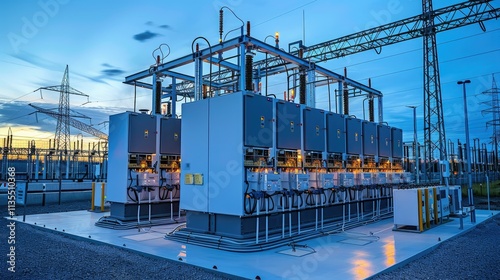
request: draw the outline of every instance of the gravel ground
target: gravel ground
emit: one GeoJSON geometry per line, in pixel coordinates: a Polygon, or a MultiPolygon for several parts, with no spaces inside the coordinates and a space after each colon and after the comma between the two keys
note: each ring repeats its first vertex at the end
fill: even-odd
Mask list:
{"type": "Polygon", "coordinates": [[[375,280],[390,279],[451,279],[455,280],[460,279],[490,279],[495,280],[500,279],[500,215],[496,216],[466,233],[444,242],[436,249],[426,255],[408,263],[404,266],[386,273],[380,274],[370,278],[375,280]]]}
{"type": "MultiPolygon", "coordinates": [[[[484,223],[480,224],[473,229],[467,232],[440,244],[436,249],[425,255],[403,266],[385,273],[377,275],[371,278],[372,280],[399,279],[479,279],[483,280],[490,279],[495,280],[500,279],[500,215],[496,215],[484,223]]],[[[483,209],[487,209],[487,200],[483,197],[475,197],[475,202],[476,208],[483,209]]],[[[496,197],[491,199],[490,206],[490,210],[500,210],[500,198],[496,197]]]]}
{"type": "MultiPolygon", "coordinates": [[[[20,222],[16,224],[16,273],[8,272],[7,255],[9,251],[7,242],[9,231],[7,227],[9,221],[0,218],[0,250],[1,254],[0,279],[128,279],[237,279],[233,277],[226,277],[225,275],[186,264],[144,255],[106,244],[83,241],[64,234],[42,229],[20,222]]],[[[83,210],[88,208],[91,204],[86,201],[62,205],[32,206],[27,207],[26,214],[36,214],[54,212],[83,210]]],[[[19,207],[15,212],[19,215],[23,215],[23,208],[19,207]]],[[[1,217],[7,216],[6,209],[2,206],[1,217]]]]}
{"type": "MultiPolygon", "coordinates": [[[[7,243],[9,231],[5,229],[10,222],[2,218],[0,222],[0,250],[2,257],[0,268],[0,279],[159,279],[238,279],[232,277],[186,264],[139,254],[124,249],[109,245],[78,240],[61,233],[41,229],[22,223],[16,223],[16,273],[8,272],[5,252],[9,252],[7,243]]],[[[372,277],[374,279],[499,279],[500,271],[500,214],[496,216],[472,230],[455,238],[444,242],[435,250],[397,269],[372,277]]],[[[89,201],[58,205],[30,206],[25,209],[27,214],[82,210],[88,208],[89,201]]],[[[3,218],[7,215],[5,206],[0,213],[3,218]]],[[[497,209],[500,204],[497,200],[491,209],[497,209]]],[[[17,208],[17,214],[23,214],[23,207],[17,208]]]]}

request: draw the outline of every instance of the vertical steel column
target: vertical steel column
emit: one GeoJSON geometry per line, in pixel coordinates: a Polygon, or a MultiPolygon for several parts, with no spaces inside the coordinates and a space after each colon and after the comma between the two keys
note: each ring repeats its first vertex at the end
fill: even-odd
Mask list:
{"type": "Polygon", "coordinates": [[[383,123],[384,122],[383,113],[383,96],[381,95],[382,96],[378,96],[378,119],[379,123],[383,123]]]}
{"type": "Polygon", "coordinates": [[[336,109],[337,107],[336,113],[341,114],[342,114],[343,110],[343,99],[342,101],[343,86],[342,82],[339,81],[338,84],[338,92],[339,94],[337,96],[337,104],[336,109]]]}
{"type": "Polygon", "coordinates": [[[316,104],[315,85],[315,79],[316,77],[314,67],[311,67],[307,72],[307,77],[306,96],[306,105],[310,107],[316,108],[316,104]]]}
{"type": "Polygon", "coordinates": [[[69,179],[69,170],[70,162],[70,158],[68,154],[66,154],[66,170],[65,179],[69,179]]]}
{"type": "Polygon", "coordinates": [[[34,178],[37,182],[39,178],[39,166],[40,162],[39,157],[39,153],[36,153],[35,165],[34,178]]]}
{"type": "Polygon", "coordinates": [[[152,103],[151,112],[153,113],[155,112],[156,104],[156,93],[157,89],[156,85],[157,81],[158,78],[156,73],[154,73],[152,77],[152,89],[152,103]]]}
{"type": "Polygon", "coordinates": [[[195,76],[194,89],[194,99],[195,101],[203,99],[202,93],[203,81],[203,74],[202,61],[200,57],[199,59],[199,52],[197,51],[194,56],[195,56],[194,61],[195,69],[194,78],[195,76]]]}
{"type": "Polygon", "coordinates": [[[171,109],[172,117],[176,118],[176,106],[177,98],[176,83],[176,79],[174,76],[172,79],[171,85],[172,89],[171,94],[171,109]]]}
{"type": "MultiPolygon", "coordinates": [[[[471,80],[467,80],[463,81],[459,81],[457,84],[462,85],[463,87],[464,114],[465,116],[465,129],[467,148],[466,153],[467,151],[467,162],[468,184],[468,200],[469,206],[473,206],[474,204],[472,184],[471,163],[472,158],[471,151],[470,139],[469,135],[468,112],[467,108],[466,89],[466,84],[471,82],[469,81],[471,80]]],[[[475,221],[475,211],[471,211],[471,219],[474,223],[475,221]]]]}
{"type": "Polygon", "coordinates": [[[245,59],[245,51],[246,47],[245,44],[241,44],[239,47],[239,59],[240,73],[238,85],[238,90],[243,92],[244,90],[245,92],[245,79],[246,73],[245,64],[246,66],[245,59]]]}

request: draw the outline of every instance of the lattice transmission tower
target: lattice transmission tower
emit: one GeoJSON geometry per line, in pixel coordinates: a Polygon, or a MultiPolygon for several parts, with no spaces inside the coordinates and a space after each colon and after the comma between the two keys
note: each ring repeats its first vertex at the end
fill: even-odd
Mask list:
{"type": "Polygon", "coordinates": [[[70,100],[69,96],[70,94],[82,96],[89,97],[88,95],[81,92],[75,89],[70,86],[69,77],[69,68],[67,64],[66,66],[62,81],[60,85],[39,88],[39,90],[49,90],[53,91],[60,92],[59,104],[57,112],[55,115],[57,118],[57,123],[55,135],[55,146],[57,152],[61,151],[66,153],[70,147],[70,100]]]}
{"type": "Polygon", "coordinates": [[[492,87],[487,90],[481,93],[488,96],[488,100],[481,103],[488,106],[488,108],[481,111],[483,115],[488,114],[492,114],[492,119],[486,122],[486,127],[493,127],[493,132],[491,138],[491,143],[494,145],[495,159],[498,152],[498,142],[500,139],[500,98],[499,100],[500,91],[497,86],[494,75],[492,75],[492,87]]]}

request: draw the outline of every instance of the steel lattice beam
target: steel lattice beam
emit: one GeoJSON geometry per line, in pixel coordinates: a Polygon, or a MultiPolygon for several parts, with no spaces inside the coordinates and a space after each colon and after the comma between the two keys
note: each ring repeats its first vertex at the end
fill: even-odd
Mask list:
{"type": "MultiPolygon", "coordinates": [[[[490,0],[478,0],[474,1],[469,1],[435,10],[426,15],[419,15],[363,31],[311,46],[305,47],[304,57],[316,62],[319,61],[324,61],[368,50],[379,49],[385,46],[424,36],[426,33],[426,18],[432,17],[434,20],[432,27],[435,33],[445,31],[499,17],[500,9],[496,9],[489,4],[490,0]]],[[[295,49],[292,53],[299,53],[295,49]]]]}

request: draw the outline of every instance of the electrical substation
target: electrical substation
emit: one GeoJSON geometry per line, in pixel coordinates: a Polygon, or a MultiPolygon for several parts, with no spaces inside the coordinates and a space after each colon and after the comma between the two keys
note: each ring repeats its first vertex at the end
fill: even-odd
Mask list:
{"type": "MultiPolygon", "coordinates": [[[[448,161],[442,114],[442,107],[437,64],[435,33],[499,17],[500,10],[491,6],[490,1],[470,1],[437,10],[432,10],[432,1],[423,1],[423,16],[417,16],[316,45],[305,46],[301,40],[281,47],[279,33],[272,36],[272,45],[252,36],[250,21],[243,23],[230,40],[224,36],[224,9],[220,9],[219,42],[212,44],[203,37],[195,38],[184,56],[174,58],[158,56],[149,68],[126,77],[124,84],[151,90],[151,109],[123,112],[109,117],[109,133],[107,148],[105,202],[109,207],[109,213],[91,212],[85,221],[97,240],[116,245],[127,244],[128,248],[209,268],[216,263],[222,272],[249,278],[259,275],[266,279],[293,276],[290,267],[307,261],[318,261],[315,256],[328,254],[328,264],[317,269],[317,277],[325,278],[337,273],[348,278],[367,278],[436,246],[436,240],[448,239],[489,218],[489,214],[475,209],[473,204],[462,206],[462,189],[454,180],[454,161],[448,161]],[[410,163],[412,143],[403,143],[403,130],[384,121],[384,94],[369,83],[364,84],[349,77],[347,71],[337,73],[318,65],[323,61],[420,37],[424,37],[424,95],[425,141],[423,152],[427,160],[410,163]],[[356,98],[367,100],[366,119],[350,115],[351,101],[356,98]],[[368,274],[356,273],[354,258],[371,264],[368,274]],[[328,109],[317,107],[317,97],[326,94],[333,97],[328,109]],[[284,85],[281,92],[268,90],[270,81],[284,85]],[[248,263],[248,269],[239,269],[234,259],[248,263]],[[262,268],[266,262],[274,262],[276,267],[262,268]],[[415,175],[415,165],[419,165],[423,173],[415,175]],[[218,260],[205,261],[211,255],[218,255],[218,260]]],[[[79,227],[68,217],[57,222],[68,222],[68,232],[79,227]]],[[[50,223],[50,218],[38,214],[32,221],[50,223]]],[[[493,162],[484,169],[495,168],[493,162]]]]}

